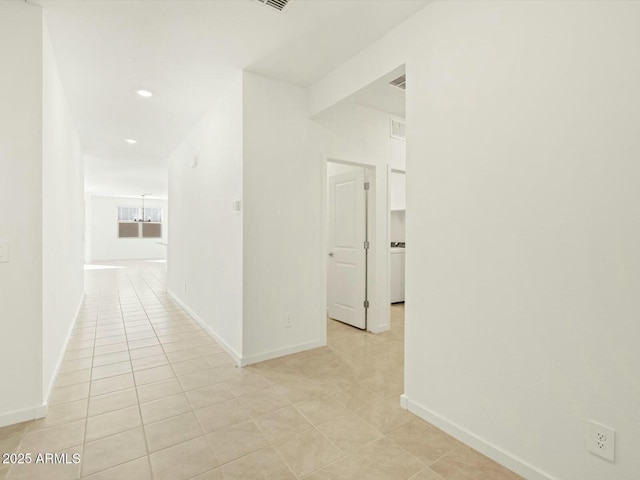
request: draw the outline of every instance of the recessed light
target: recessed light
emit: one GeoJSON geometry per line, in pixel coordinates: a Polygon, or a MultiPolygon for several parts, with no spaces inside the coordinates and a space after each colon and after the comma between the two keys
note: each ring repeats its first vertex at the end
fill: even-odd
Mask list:
{"type": "Polygon", "coordinates": [[[133,139],[125,139],[125,143],[126,142],[130,144],[136,144],[137,142],[137,140],[133,139]]]}
{"type": "Polygon", "coordinates": [[[137,92],[138,95],[146,98],[154,96],[153,95],[153,93],[151,91],[143,89],[137,90],[137,92]]]}

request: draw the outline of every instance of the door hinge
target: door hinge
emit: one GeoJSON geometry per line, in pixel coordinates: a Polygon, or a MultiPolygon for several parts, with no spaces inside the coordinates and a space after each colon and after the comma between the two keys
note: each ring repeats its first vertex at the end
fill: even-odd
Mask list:
{"type": "Polygon", "coordinates": [[[370,243],[369,241],[365,241],[364,244],[364,249],[367,250],[370,248],[370,243]]]}
{"type": "Polygon", "coordinates": [[[367,300],[366,299],[363,303],[365,309],[368,308],[369,308],[369,301],[367,300]]]}
{"type": "Polygon", "coordinates": [[[370,190],[370,182],[365,182],[364,185],[364,190],[370,190]]]}

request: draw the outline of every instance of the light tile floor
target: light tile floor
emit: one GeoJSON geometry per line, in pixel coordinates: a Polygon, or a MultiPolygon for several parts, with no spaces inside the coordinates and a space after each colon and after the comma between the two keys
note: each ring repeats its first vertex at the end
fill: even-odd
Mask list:
{"type": "Polygon", "coordinates": [[[163,263],[139,262],[86,271],[86,295],[52,395],[48,417],[0,429],[0,452],[57,453],[80,454],[80,464],[0,465],[0,479],[183,480],[251,480],[255,479],[362,480],[501,480],[521,478],[399,407],[399,397],[403,390],[404,306],[392,306],[392,330],[375,336],[329,320],[328,346],[241,369],[165,292],[166,267],[163,263]]]}

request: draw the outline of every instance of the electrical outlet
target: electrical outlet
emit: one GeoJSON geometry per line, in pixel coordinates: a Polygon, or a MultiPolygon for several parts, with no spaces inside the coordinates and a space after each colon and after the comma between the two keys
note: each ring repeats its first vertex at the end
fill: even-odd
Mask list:
{"type": "Polygon", "coordinates": [[[293,326],[292,321],[292,316],[291,312],[287,312],[284,316],[284,328],[290,328],[293,326]]]}
{"type": "Polygon", "coordinates": [[[588,423],[588,448],[591,452],[612,462],[615,460],[615,431],[610,428],[589,420],[588,423]]]}

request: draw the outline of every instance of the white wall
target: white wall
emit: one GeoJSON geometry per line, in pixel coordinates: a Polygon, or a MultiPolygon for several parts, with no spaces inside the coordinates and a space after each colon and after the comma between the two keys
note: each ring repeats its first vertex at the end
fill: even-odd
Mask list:
{"type": "Polygon", "coordinates": [[[167,200],[149,198],[145,199],[145,207],[162,208],[163,212],[162,238],[118,238],[118,207],[139,207],[143,204],[141,197],[121,197],[88,195],[89,209],[87,214],[89,222],[88,228],[87,241],[90,242],[87,257],[92,261],[139,259],[163,259],[167,257],[167,247],[160,243],[167,243],[169,227],[169,212],[167,200]]]}
{"type": "MultiPolygon", "coordinates": [[[[194,130],[170,160],[170,208],[172,212],[172,225],[169,243],[169,286],[173,293],[222,339],[242,363],[250,363],[323,344],[326,340],[326,325],[320,324],[326,309],[324,294],[326,282],[322,279],[324,242],[320,233],[324,225],[322,201],[326,187],[326,173],[322,166],[323,152],[330,158],[360,162],[375,166],[381,185],[386,185],[387,157],[404,167],[404,144],[389,143],[389,115],[357,106],[343,107],[352,114],[346,124],[339,112],[333,119],[330,113],[317,122],[309,120],[307,114],[307,92],[303,88],[244,71],[241,79],[194,130]],[[187,227],[197,218],[203,219],[198,229],[206,234],[201,237],[195,236],[187,227]],[[242,196],[243,214],[231,212],[231,203],[242,196]],[[290,312],[294,327],[284,329],[284,318],[290,312]],[[191,166],[194,157],[198,157],[198,167],[191,166]],[[360,133],[359,128],[370,128],[366,134],[360,133]],[[241,266],[243,275],[233,273],[241,266]]],[[[380,244],[384,246],[377,275],[386,275],[388,236],[386,229],[387,198],[385,193],[376,199],[385,215],[380,244]]],[[[379,282],[383,303],[388,310],[388,291],[385,277],[379,282]]]]}
{"type": "Polygon", "coordinates": [[[343,102],[315,117],[313,123],[319,133],[319,146],[324,149],[327,155],[336,158],[349,157],[355,161],[378,166],[381,169],[389,168],[404,170],[406,166],[406,142],[401,140],[390,137],[390,118],[401,119],[385,112],[348,102],[343,102]]]}
{"type": "Polygon", "coordinates": [[[326,168],[322,164],[322,158],[362,163],[375,168],[375,183],[382,188],[373,190],[376,214],[373,224],[372,254],[376,260],[376,268],[371,269],[370,285],[376,295],[372,307],[371,327],[375,332],[388,328],[388,255],[389,236],[387,228],[388,200],[386,191],[388,164],[404,169],[405,143],[389,137],[389,114],[357,105],[345,104],[325,112],[314,120],[309,120],[307,107],[308,93],[305,89],[251,73],[244,73],[244,236],[244,357],[249,363],[323,344],[326,340],[326,327],[320,319],[324,318],[326,306],[326,279],[322,276],[326,262],[326,240],[319,235],[325,225],[323,198],[326,191],[326,168]],[[293,327],[284,329],[284,317],[291,312],[293,327]]]}
{"type": "Polygon", "coordinates": [[[640,223],[638,116],[640,72],[640,4],[632,2],[517,2],[460,2],[431,5],[423,23],[422,52],[413,51],[406,68],[414,86],[408,92],[408,241],[423,248],[407,250],[407,359],[407,395],[417,404],[556,477],[564,479],[636,479],[640,465],[635,446],[640,445],[640,359],[636,341],[640,334],[639,257],[640,223]],[[584,447],[589,417],[618,430],[618,461],[613,465],[588,453],[584,447]]]}
{"type": "Polygon", "coordinates": [[[327,164],[327,188],[328,190],[330,185],[328,180],[330,177],[352,172],[363,167],[359,167],[351,165],[336,163],[329,161],[327,164]]]}
{"type": "Polygon", "coordinates": [[[405,218],[406,202],[406,174],[396,171],[392,171],[389,176],[389,193],[390,211],[390,240],[393,242],[405,242],[406,234],[406,222],[405,218]]]}
{"type": "Polygon", "coordinates": [[[406,210],[406,177],[405,173],[397,172],[392,171],[389,176],[389,188],[390,206],[390,210],[406,210]]]}
{"type": "Polygon", "coordinates": [[[83,250],[84,246],[84,209],[83,154],[60,80],[54,54],[45,28],[43,38],[43,151],[42,176],[43,300],[42,321],[43,335],[43,399],[46,401],[62,359],[84,292],[83,250]]]}
{"type": "Polygon", "coordinates": [[[390,211],[390,242],[405,242],[406,236],[406,219],[405,210],[390,211]]]}
{"type": "Polygon", "coordinates": [[[322,344],[323,331],[317,320],[326,307],[321,298],[320,257],[322,242],[319,233],[322,221],[320,200],[325,183],[321,177],[320,153],[313,146],[306,111],[306,94],[303,88],[250,73],[245,72],[244,77],[244,242],[244,355],[250,362],[291,351],[322,344]],[[287,312],[292,314],[293,327],[284,329],[284,319],[287,312]]]}
{"type": "Polygon", "coordinates": [[[4,206],[0,220],[0,240],[10,241],[10,261],[0,264],[0,317],[3,333],[0,337],[0,362],[4,381],[0,386],[0,426],[42,416],[46,413],[46,404],[83,296],[83,174],[81,149],[58,74],[56,63],[39,7],[16,2],[2,2],[0,6],[0,59],[4,73],[0,78],[0,203],[4,206]]]}
{"type": "Polygon", "coordinates": [[[35,417],[35,410],[42,405],[42,162],[42,22],[40,9],[20,2],[0,2],[0,63],[2,70],[0,81],[0,239],[9,242],[10,258],[9,263],[0,263],[0,366],[2,377],[0,384],[0,425],[35,417]]]}
{"type": "Polygon", "coordinates": [[[407,219],[406,394],[409,408],[513,468],[527,478],[634,480],[640,467],[635,447],[640,443],[640,415],[636,406],[640,393],[640,361],[638,349],[640,302],[639,211],[640,149],[637,132],[640,73],[640,4],[633,2],[460,2],[435,2],[311,89],[318,108],[341,95],[340,78],[361,79],[361,86],[376,78],[384,63],[407,62],[407,219]],[[586,452],[587,418],[617,429],[617,459],[613,464],[586,452]],[[412,46],[411,51],[398,47],[399,43],[412,46]]]}
{"type": "Polygon", "coordinates": [[[242,142],[242,80],[239,72],[236,81],[185,140],[169,160],[169,205],[172,221],[169,237],[168,285],[171,292],[205,323],[209,330],[215,334],[238,361],[242,355],[242,284],[243,214],[232,210],[233,201],[242,200],[243,147],[242,142]],[[192,166],[195,157],[198,165],[192,166]]]}

